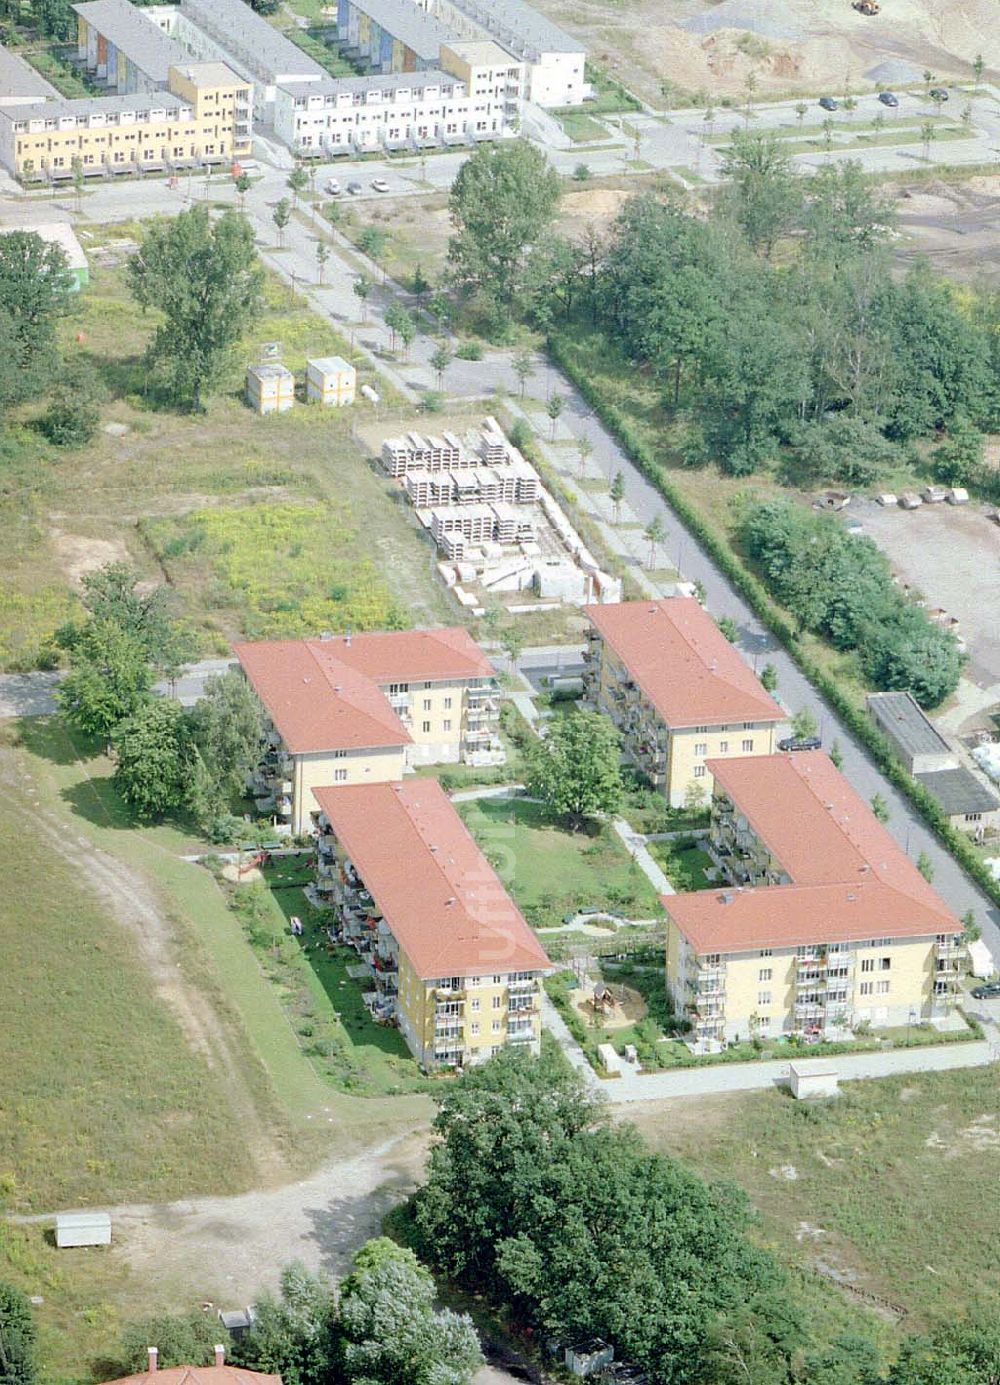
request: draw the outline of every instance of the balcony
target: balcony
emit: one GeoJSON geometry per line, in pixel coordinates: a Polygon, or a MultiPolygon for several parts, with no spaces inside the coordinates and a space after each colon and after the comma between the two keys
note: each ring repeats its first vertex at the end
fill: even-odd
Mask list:
{"type": "Polygon", "coordinates": [[[390,692],[388,695],[388,701],[393,710],[397,711],[408,710],[411,705],[411,697],[410,693],[396,693],[390,692]]]}

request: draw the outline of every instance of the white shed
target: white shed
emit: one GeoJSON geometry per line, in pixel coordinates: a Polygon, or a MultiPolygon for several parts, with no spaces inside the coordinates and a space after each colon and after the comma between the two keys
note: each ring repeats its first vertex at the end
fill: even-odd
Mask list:
{"type": "Polygon", "coordinates": [[[108,1212],[94,1211],[56,1214],[56,1245],[60,1248],[99,1246],[112,1244],[111,1217],[108,1212]]]}
{"type": "Polygon", "coordinates": [[[339,356],[308,359],[306,363],[306,393],[309,400],[336,407],[354,403],[356,384],[356,371],[354,366],[339,356]]]}
{"type": "Polygon", "coordinates": [[[791,1063],[789,1067],[789,1086],[793,1097],[798,1100],[838,1095],[838,1072],[833,1064],[824,1060],[804,1060],[791,1063]]]}

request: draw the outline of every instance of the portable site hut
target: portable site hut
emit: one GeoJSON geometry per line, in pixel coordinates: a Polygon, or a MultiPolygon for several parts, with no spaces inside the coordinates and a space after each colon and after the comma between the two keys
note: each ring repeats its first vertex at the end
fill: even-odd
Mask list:
{"type": "Polygon", "coordinates": [[[834,1096],[838,1094],[838,1075],[836,1067],[830,1062],[822,1060],[806,1060],[789,1064],[789,1086],[793,1097],[798,1100],[834,1096]]]}
{"type": "Polygon", "coordinates": [[[111,1218],[109,1213],[97,1211],[86,1211],[77,1213],[65,1213],[57,1214],[55,1235],[57,1248],[85,1247],[105,1245],[111,1245],[111,1218]]]}
{"type": "Polygon", "coordinates": [[[339,356],[308,359],[306,363],[306,394],[308,400],[329,406],[340,407],[354,403],[356,388],[356,368],[339,356]]]}
{"type": "Polygon", "coordinates": [[[265,363],[249,367],[246,376],[246,401],[255,412],[261,415],[285,411],[293,407],[295,400],[295,382],[293,373],[281,363],[265,363]]]}

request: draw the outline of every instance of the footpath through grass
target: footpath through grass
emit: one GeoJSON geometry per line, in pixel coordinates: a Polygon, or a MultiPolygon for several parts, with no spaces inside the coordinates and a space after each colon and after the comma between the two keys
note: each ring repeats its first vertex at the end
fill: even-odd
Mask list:
{"type": "Polygon", "coordinates": [[[827,1102],[797,1103],[779,1091],[671,1103],[667,1112],[639,1113],[635,1120],[652,1146],[683,1158],[708,1177],[730,1179],[744,1187],[762,1216],[762,1236],[815,1284],[833,1284],[835,1297],[843,1303],[864,1305],[871,1294],[895,1307],[902,1329],[909,1333],[970,1313],[993,1319],[1000,1310],[1000,1251],[994,1214],[1000,1177],[1000,1105],[995,1068],[981,1068],[844,1084],[840,1098],[827,1102]]]}

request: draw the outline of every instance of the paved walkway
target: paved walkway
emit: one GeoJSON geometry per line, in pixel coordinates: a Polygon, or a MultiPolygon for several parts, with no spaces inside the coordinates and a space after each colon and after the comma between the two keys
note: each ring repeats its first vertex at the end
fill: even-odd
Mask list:
{"type": "Polygon", "coordinates": [[[622,818],[618,818],[613,821],[613,829],[652,885],[658,894],[674,894],[675,891],[662,869],[650,854],[644,837],[638,833],[622,818]]]}
{"type": "MultiPolygon", "coordinates": [[[[543,995],[542,1012],[544,1025],[556,1038],[572,1066],[581,1072],[590,1090],[603,1093],[612,1106],[739,1091],[766,1090],[786,1085],[789,1074],[789,1060],[704,1065],[642,1075],[624,1061],[618,1079],[599,1079],[549,997],[543,995]]],[[[842,1081],[879,1078],[908,1073],[954,1070],[987,1065],[1000,1059],[1000,1040],[994,1030],[989,1040],[837,1056],[831,1059],[842,1081]]],[[[810,1057],[808,1049],[801,1056],[810,1057]]]]}

